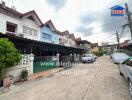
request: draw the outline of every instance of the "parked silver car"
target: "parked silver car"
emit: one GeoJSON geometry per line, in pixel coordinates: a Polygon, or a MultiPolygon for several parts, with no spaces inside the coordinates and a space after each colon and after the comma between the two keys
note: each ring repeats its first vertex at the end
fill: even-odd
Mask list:
{"type": "Polygon", "coordinates": [[[128,60],[119,65],[120,75],[124,76],[128,81],[129,83],[129,90],[131,97],[132,95],[132,59],[128,59],[128,60]]]}
{"type": "Polygon", "coordinates": [[[93,54],[86,54],[82,57],[81,62],[84,63],[90,63],[91,61],[91,63],[95,61],[96,59],[95,55],[94,57],[93,54]]]}
{"type": "Polygon", "coordinates": [[[128,59],[130,57],[126,54],[124,53],[114,53],[116,54],[112,54],[111,57],[113,62],[117,64],[120,64],[128,59]]]}

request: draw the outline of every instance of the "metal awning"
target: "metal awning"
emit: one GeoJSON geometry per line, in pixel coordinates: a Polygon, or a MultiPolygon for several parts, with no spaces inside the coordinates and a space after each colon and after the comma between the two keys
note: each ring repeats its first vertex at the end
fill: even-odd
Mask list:
{"type": "Polygon", "coordinates": [[[22,53],[28,53],[26,54],[32,53],[36,55],[40,55],[47,52],[48,53],[52,53],[50,54],[54,53],[58,53],[60,54],[62,53],[67,54],[74,53],[78,53],[80,54],[85,52],[86,50],[84,49],[72,47],[63,46],[63,45],[54,44],[43,42],[38,41],[24,38],[13,35],[5,34],[0,33],[0,38],[7,38],[14,43],[14,44],[18,50],[22,53]]]}

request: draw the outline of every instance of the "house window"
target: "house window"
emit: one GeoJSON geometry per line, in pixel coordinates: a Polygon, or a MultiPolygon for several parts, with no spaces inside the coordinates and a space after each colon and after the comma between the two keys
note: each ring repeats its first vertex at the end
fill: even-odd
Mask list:
{"type": "Polygon", "coordinates": [[[35,29],[33,32],[34,36],[37,36],[37,31],[35,29]]]}
{"type": "Polygon", "coordinates": [[[32,35],[32,29],[30,28],[28,28],[28,32],[30,33],[27,34],[32,35]]]}
{"type": "Polygon", "coordinates": [[[23,33],[33,36],[37,36],[38,31],[28,27],[24,26],[23,27],[23,33]]]}
{"type": "Polygon", "coordinates": [[[50,34],[42,33],[42,38],[48,40],[52,40],[52,36],[50,34]]]}
{"type": "Polygon", "coordinates": [[[27,27],[23,26],[23,33],[27,33],[27,29],[28,31],[27,27]]]}
{"type": "Polygon", "coordinates": [[[7,33],[11,33],[12,34],[16,33],[17,25],[13,23],[9,22],[7,22],[6,25],[6,29],[7,33]]]}

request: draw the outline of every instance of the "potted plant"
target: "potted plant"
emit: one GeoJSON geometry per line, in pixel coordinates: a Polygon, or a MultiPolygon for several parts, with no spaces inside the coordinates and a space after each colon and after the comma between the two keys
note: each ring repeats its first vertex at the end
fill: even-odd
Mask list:
{"type": "Polygon", "coordinates": [[[11,42],[6,38],[1,38],[0,41],[0,80],[2,81],[3,79],[3,86],[5,86],[9,84],[8,82],[10,82],[9,79],[10,79],[9,76],[6,76],[6,70],[11,67],[12,67],[17,64],[20,60],[21,59],[21,55],[15,47],[13,43],[11,42]]]}

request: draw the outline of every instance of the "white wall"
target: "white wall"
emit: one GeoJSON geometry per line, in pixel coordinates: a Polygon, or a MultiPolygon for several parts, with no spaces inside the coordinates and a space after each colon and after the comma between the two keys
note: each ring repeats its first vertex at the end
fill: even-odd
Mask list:
{"type": "Polygon", "coordinates": [[[27,26],[38,31],[38,36],[37,37],[26,35],[28,34],[25,34],[25,38],[36,40],[40,40],[40,27],[33,21],[26,18],[21,19],[17,18],[7,15],[6,15],[2,13],[0,13],[0,32],[5,33],[6,33],[6,22],[8,21],[9,22],[13,22],[11,23],[17,24],[17,30],[16,34],[22,34],[23,32],[23,25],[27,26]]]}
{"type": "Polygon", "coordinates": [[[70,45],[71,47],[75,47],[76,45],[75,41],[71,38],[69,39],[70,41],[70,45]]]}
{"type": "Polygon", "coordinates": [[[13,67],[8,69],[6,74],[7,74],[8,77],[10,75],[14,77],[14,81],[16,81],[20,79],[20,77],[22,70],[27,69],[28,71],[28,75],[32,75],[33,73],[33,65],[34,55],[32,54],[25,54],[21,56],[23,57],[22,58],[20,62],[19,61],[19,65],[18,63],[17,65],[13,67]]]}
{"type": "Polygon", "coordinates": [[[70,46],[70,41],[65,34],[63,37],[65,47],[66,46],[70,46]],[[67,43],[65,41],[66,39],[67,43]]]}

